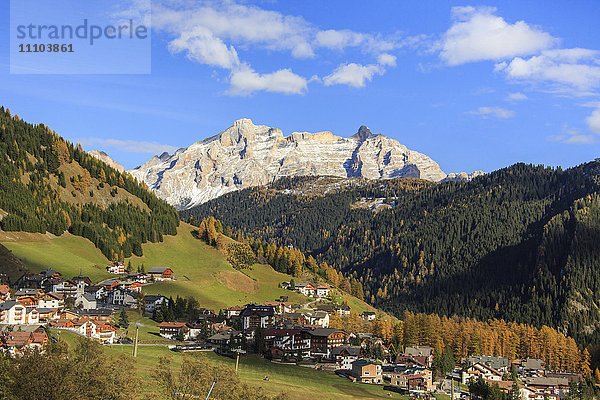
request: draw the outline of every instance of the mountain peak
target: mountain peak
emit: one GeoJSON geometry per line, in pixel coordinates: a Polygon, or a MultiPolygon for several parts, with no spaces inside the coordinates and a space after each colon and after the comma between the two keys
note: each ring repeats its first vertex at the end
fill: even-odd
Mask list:
{"type": "Polygon", "coordinates": [[[366,140],[371,137],[374,136],[371,132],[369,128],[366,126],[362,125],[357,132],[353,137],[354,137],[362,141],[366,140]]]}

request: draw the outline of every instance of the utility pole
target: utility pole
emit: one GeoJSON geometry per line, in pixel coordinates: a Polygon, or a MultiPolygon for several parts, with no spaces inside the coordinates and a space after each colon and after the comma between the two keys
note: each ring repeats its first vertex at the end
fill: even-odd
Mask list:
{"type": "Polygon", "coordinates": [[[452,374],[451,377],[451,400],[454,400],[454,380],[452,374]]]}
{"type": "Polygon", "coordinates": [[[133,354],[134,359],[137,355],[138,340],[139,326],[136,325],[136,333],[134,341],[133,354]]]}

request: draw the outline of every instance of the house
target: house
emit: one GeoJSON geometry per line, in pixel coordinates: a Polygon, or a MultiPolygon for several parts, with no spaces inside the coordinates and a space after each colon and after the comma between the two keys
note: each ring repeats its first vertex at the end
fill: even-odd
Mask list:
{"type": "Polygon", "coordinates": [[[87,317],[91,320],[96,321],[109,321],[112,314],[112,310],[105,308],[99,308],[95,309],[81,309],[76,311],[76,315],[80,317],[87,317]]]}
{"type": "Polygon", "coordinates": [[[168,303],[168,299],[165,297],[161,295],[146,295],[144,298],[145,308],[146,312],[152,313],[156,310],[160,308],[164,303],[165,307],[168,303]]]}
{"type": "Polygon", "coordinates": [[[495,369],[500,372],[508,372],[508,367],[510,363],[508,359],[503,357],[481,356],[471,356],[467,358],[468,363],[474,364],[479,362],[488,366],[495,369]]]}
{"type": "Polygon", "coordinates": [[[96,309],[98,305],[98,301],[93,293],[87,293],[87,292],[77,296],[74,303],[75,307],[85,309],[96,309]]]}
{"type": "Polygon", "coordinates": [[[362,346],[341,346],[332,349],[332,356],[336,361],[340,368],[346,370],[352,370],[352,363],[360,358],[362,354],[362,346]]]}
{"type": "Polygon", "coordinates": [[[274,326],[274,311],[273,307],[269,306],[257,305],[250,304],[240,313],[240,317],[242,321],[242,330],[253,330],[259,327],[266,328],[274,326]]]}
{"type": "Polygon", "coordinates": [[[382,370],[380,365],[368,360],[360,359],[352,363],[351,375],[358,381],[362,383],[377,384],[382,384],[382,370]]]}
{"type": "Polygon", "coordinates": [[[138,293],[126,289],[122,289],[117,287],[110,291],[107,298],[107,304],[117,305],[127,307],[135,307],[137,304],[137,299],[138,293]]]}
{"type": "Polygon", "coordinates": [[[304,313],[299,313],[295,312],[297,313],[289,313],[283,314],[283,318],[287,323],[291,325],[302,326],[309,324],[309,320],[306,314],[304,313]]]}
{"type": "Polygon", "coordinates": [[[327,285],[321,284],[323,285],[318,285],[315,289],[315,293],[316,297],[321,298],[328,297],[330,293],[331,289],[332,288],[328,285],[327,285]]]}
{"type": "Polygon", "coordinates": [[[0,285],[0,302],[10,300],[11,293],[8,285],[0,285]]]}
{"type": "Polygon", "coordinates": [[[25,324],[26,322],[27,308],[23,305],[14,300],[10,300],[2,303],[0,303],[0,324],[8,324],[12,325],[21,324],[25,324]]]}
{"type": "Polygon", "coordinates": [[[360,318],[367,321],[372,321],[376,319],[376,315],[375,312],[368,311],[364,311],[364,312],[360,314],[360,318]]]}
{"type": "Polygon", "coordinates": [[[14,293],[14,296],[15,300],[19,301],[21,299],[30,298],[34,298],[36,299],[44,295],[45,292],[41,289],[35,288],[23,288],[14,293]]]}
{"type": "Polygon", "coordinates": [[[307,315],[309,323],[309,324],[313,325],[317,325],[324,328],[328,328],[330,319],[328,313],[324,311],[316,311],[312,313],[307,315]]]}
{"type": "Polygon", "coordinates": [[[20,352],[25,348],[33,348],[37,347],[40,348],[45,346],[48,342],[48,338],[45,332],[14,331],[15,332],[7,332],[0,336],[0,345],[10,351],[13,355],[20,352]]]}
{"type": "Polygon", "coordinates": [[[351,308],[346,304],[342,304],[344,305],[337,306],[336,309],[337,314],[341,316],[346,316],[351,314],[351,308]]]}
{"type": "Polygon", "coordinates": [[[44,294],[38,298],[37,306],[43,308],[57,309],[61,307],[63,303],[64,295],[52,292],[44,294]]]}
{"type": "Polygon", "coordinates": [[[431,367],[433,362],[434,354],[434,348],[427,346],[407,346],[403,354],[407,356],[412,356],[416,359],[420,361],[426,366],[431,367]]]}
{"type": "Polygon", "coordinates": [[[142,284],[139,282],[131,282],[133,283],[128,283],[123,285],[125,289],[135,292],[140,293],[142,292],[142,284]]]}
{"type": "Polygon", "coordinates": [[[60,279],[62,275],[58,272],[52,269],[47,269],[42,271],[38,274],[45,278],[50,279],[60,279]]]}
{"type": "Polygon", "coordinates": [[[188,334],[189,329],[185,323],[181,322],[161,322],[158,326],[160,330],[160,336],[170,339],[176,339],[180,337],[186,338],[188,334]]]}
{"type": "Polygon", "coordinates": [[[110,266],[106,267],[106,269],[109,273],[116,274],[124,274],[125,272],[125,267],[124,263],[118,262],[113,262],[110,266]]]}
{"type": "Polygon", "coordinates": [[[391,374],[391,385],[400,387],[400,388],[411,391],[432,391],[434,388],[433,383],[432,372],[429,368],[423,367],[396,367],[391,374]]]}
{"type": "Polygon", "coordinates": [[[283,329],[269,328],[265,330],[265,340],[271,350],[271,354],[277,357],[287,356],[299,358],[310,356],[311,344],[311,339],[307,330],[299,329],[283,329]]]}
{"type": "Polygon", "coordinates": [[[83,294],[87,285],[84,280],[76,281],[60,280],[56,282],[58,283],[53,284],[51,290],[56,293],[62,294],[65,296],[75,297],[80,294],[83,294]]]}
{"type": "Polygon", "coordinates": [[[225,310],[226,315],[227,319],[229,319],[233,317],[239,316],[241,312],[246,308],[242,306],[234,306],[226,309],[225,310]]]}
{"type": "Polygon", "coordinates": [[[172,280],[173,278],[173,272],[170,268],[166,267],[152,267],[147,271],[147,275],[152,279],[156,281],[161,281],[172,280]]]}
{"type": "Polygon", "coordinates": [[[224,332],[213,335],[207,339],[208,343],[212,344],[216,353],[221,355],[230,356],[233,354],[231,347],[236,345],[233,343],[231,343],[231,340],[241,340],[242,334],[236,331],[232,331],[228,332],[224,332]]]}
{"type": "Polygon", "coordinates": [[[39,318],[40,314],[36,307],[26,307],[25,320],[25,324],[38,324],[39,322],[39,318]]]}
{"type": "Polygon", "coordinates": [[[294,289],[296,291],[306,296],[312,296],[315,294],[316,288],[310,283],[303,282],[305,283],[299,283],[295,284],[294,289]]]}
{"type": "Polygon", "coordinates": [[[85,288],[84,293],[88,293],[94,295],[97,300],[101,300],[102,299],[106,296],[107,292],[104,286],[97,285],[93,285],[85,288]]]}
{"type": "Polygon", "coordinates": [[[289,313],[293,311],[292,304],[287,302],[265,302],[265,306],[272,306],[277,314],[289,313]]]}
{"type": "Polygon", "coordinates": [[[313,330],[308,331],[311,337],[311,353],[312,355],[330,358],[332,354],[332,350],[337,347],[341,347],[345,344],[349,334],[342,330],[330,328],[317,328],[313,330]]]}
{"type": "Polygon", "coordinates": [[[88,322],[94,325],[93,333],[90,337],[97,339],[104,344],[113,344],[116,336],[116,329],[113,325],[106,321],[91,320],[88,322]]]}
{"type": "Polygon", "coordinates": [[[562,399],[566,398],[569,392],[569,380],[566,378],[538,377],[529,377],[524,379],[527,388],[534,391],[534,395],[529,397],[534,400],[552,398],[562,399]]]}
{"type": "Polygon", "coordinates": [[[39,307],[38,306],[37,310],[39,313],[39,321],[42,322],[48,322],[56,318],[57,316],[57,310],[55,309],[39,307]]]}
{"type": "Polygon", "coordinates": [[[40,274],[24,274],[15,282],[14,287],[18,289],[29,288],[42,288],[45,282],[48,278],[40,274]]]}
{"type": "Polygon", "coordinates": [[[502,381],[502,373],[482,363],[478,362],[463,370],[461,376],[461,382],[464,384],[468,384],[472,380],[477,379],[480,377],[487,381],[502,381]]]}

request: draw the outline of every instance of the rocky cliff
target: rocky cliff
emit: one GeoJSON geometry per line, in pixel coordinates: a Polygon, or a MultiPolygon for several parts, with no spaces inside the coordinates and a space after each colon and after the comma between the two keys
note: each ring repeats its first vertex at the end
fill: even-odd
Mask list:
{"type": "Polygon", "coordinates": [[[179,150],[172,155],[165,153],[154,157],[143,165],[129,172],[135,177],[143,181],[162,198],[179,209],[185,209],[217,197],[228,192],[252,186],[268,184],[283,176],[324,175],[343,177],[362,177],[372,179],[403,177],[415,177],[438,182],[448,177],[435,161],[425,155],[408,149],[397,141],[382,135],[373,135],[367,127],[361,126],[357,133],[346,139],[327,131],[314,133],[296,132],[286,136],[277,128],[253,124],[250,119],[240,119],[223,132],[179,150]]]}

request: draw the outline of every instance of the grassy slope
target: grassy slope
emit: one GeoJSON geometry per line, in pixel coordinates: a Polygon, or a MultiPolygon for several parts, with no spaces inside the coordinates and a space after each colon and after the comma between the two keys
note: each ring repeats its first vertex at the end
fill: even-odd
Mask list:
{"type": "MultiPolygon", "coordinates": [[[[217,250],[192,237],[190,225],[182,223],[178,230],[178,236],[165,236],[164,243],[149,243],[143,245],[144,256],[129,259],[134,269],[143,263],[146,269],[155,266],[169,266],[174,270],[177,280],[173,282],[160,282],[144,287],[146,294],[162,294],[168,296],[195,296],[202,306],[215,309],[252,302],[272,301],[282,295],[288,295],[291,302],[304,302],[305,296],[276,287],[282,282],[292,277],[277,272],[267,265],[255,265],[252,270],[244,271],[246,275],[232,268],[217,250]]],[[[37,272],[47,268],[52,268],[62,273],[67,278],[83,273],[95,281],[115,276],[106,272],[104,267],[110,262],[86,239],[69,235],[53,239],[41,234],[25,234],[17,237],[11,233],[3,233],[0,237],[0,241],[27,265],[32,271],[37,272]]]]}
{"type": "MultiPolygon", "coordinates": [[[[273,394],[286,392],[291,400],[304,400],[308,398],[315,400],[401,398],[398,394],[392,393],[392,396],[388,396],[381,386],[353,383],[348,380],[329,373],[319,371],[309,368],[276,364],[254,356],[240,357],[239,374],[243,381],[251,385],[260,386],[265,390],[273,394]],[[268,382],[263,380],[266,374],[270,377],[268,382]]],[[[166,355],[172,356],[176,370],[180,364],[183,355],[169,350],[164,346],[151,346],[143,345],[138,347],[138,356],[135,361],[138,374],[143,378],[145,391],[157,392],[157,388],[149,377],[151,372],[155,367],[158,357],[166,355]]],[[[234,367],[235,360],[217,355],[211,352],[203,353],[211,361],[215,363],[222,363],[234,367]]],[[[115,355],[122,353],[132,354],[132,346],[115,346],[105,348],[108,354],[115,355]]],[[[76,334],[69,332],[61,332],[61,338],[71,345],[75,343],[76,334]]]]}

